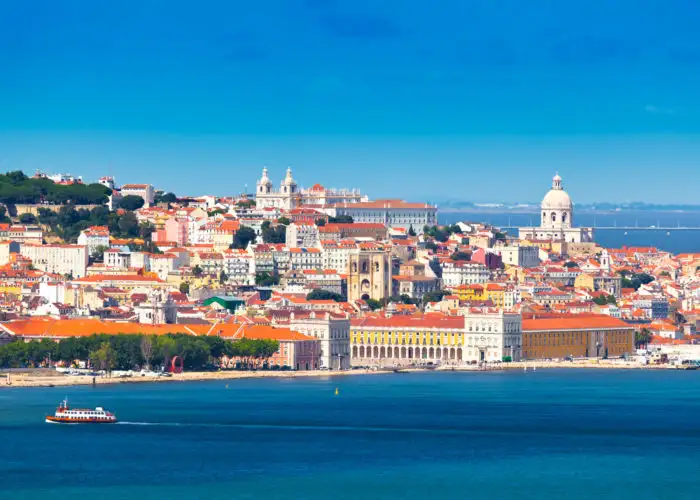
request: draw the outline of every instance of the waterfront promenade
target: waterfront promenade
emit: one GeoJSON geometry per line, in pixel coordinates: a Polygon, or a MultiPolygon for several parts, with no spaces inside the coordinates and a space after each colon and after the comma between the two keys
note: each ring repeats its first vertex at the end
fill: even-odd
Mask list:
{"type": "Polygon", "coordinates": [[[46,369],[15,373],[0,372],[0,388],[25,387],[52,387],[134,383],[148,383],[229,380],[260,378],[277,378],[282,379],[312,377],[338,377],[360,375],[374,375],[398,372],[403,373],[511,371],[531,371],[546,369],[600,369],[623,370],[692,370],[696,367],[665,364],[644,364],[632,361],[616,360],[589,359],[570,361],[547,361],[543,360],[479,365],[448,366],[438,367],[412,366],[396,368],[368,368],[340,371],[229,371],[207,372],[187,372],[166,377],[160,376],[142,376],[136,371],[130,376],[119,375],[95,377],[84,375],[67,375],[46,369]]]}

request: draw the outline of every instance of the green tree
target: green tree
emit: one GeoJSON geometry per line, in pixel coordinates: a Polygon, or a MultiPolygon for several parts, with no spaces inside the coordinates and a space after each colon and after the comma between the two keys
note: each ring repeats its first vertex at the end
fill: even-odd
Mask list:
{"type": "Polygon", "coordinates": [[[194,276],[198,278],[202,276],[204,272],[203,273],[203,269],[198,265],[195,265],[192,270],[194,276]]]}
{"type": "Polygon", "coordinates": [[[437,250],[438,246],[435,242],[431,241],[427,241],[425,244],[425,248],[428,250],[433,251],[437,250]]]}
{"type": "Polygon", "coordinates": [[[366,300],[365,301],[365,302],[369,308],[373,311],[383,308],[383,303],[375,299],[370,298],[366,300]]]}
{"type": "Polygon", "coordinates": [[[37,218],[31,213],[24,213],[19,216],[19,222],[26,225],[35,224],[37,223],[37,218]]]}
{"type": "Polygon", "coordinates": [[[315,225],[318,227],[322,227],[326,225],[326,220],[321,218],[320,218],[315,221],[315,225]]]}
{"type": "Polygon", "coordinates": [[[269,287],[273,286],[278,285],[280,280],[278,274],[271,274],[267,272],[257,272],[255,278],[256,285],[264,287],[269,287]]]}
{"type": "Polygon", "coordinates": [[[219,278],[219,283],[223,285],[224,284],[228,282],[229,277],[225,271],[223,269],[220,273],[219,278]]]}
{"type": "Polygon", "coordinates": [[[90,360],[97,369],[106,371],[109,375],[117,365],[117,357],[114,349],[109,342],[104,341],[98,349],[90,353],[90,360]]]}
{"type": "Polygon", "coordinates": [[[339,223],[350,224],[354,223],[352,216],[346,215],[338,215],[340,216],[333,217],[329,217],[328,219],[328,223],[332,223],[337,224],[339,223]]]}
{"type": "Polygon", "coordinates": [[[118,220],[118,234],[123,237],[130,238],[134,238],[138,237],[139,233],[139,224],[135,214],[132,212],[125,212],[118,220]]]}
{"type": "Polygon", "coordinates": [[[463,251],[458,251],[453,254],[452,253],[451,259],[455,261],[470,261],[471,259],[471,254],[463,251]]]}
{"type": "Polygon", "coordinates": [[[290,224],[291,224],[291,220],[288,218],[284,216],[281,217],[277,219],[278,224],[280,224],[286,226],[290,224]]]}
{"type": "Polygon", "coordinates": [[[109,247],[105,245],[99,245],[97,246],[96,246],[94,251],[91,256],[94,262],[104,262],[104,253],[109,247]]]}
{"type": "Polygon", "coordinates": [[[189,294],[190,290],[190,284],[186,282],[182,281],[179,286],[179,290],[180,292],[185,294],[189,294]]]}
{"type": "Polygon", "coordinates": [[[119,203],[119,207],[129,211],[137,210],[143,207],[145,203],[144,199],[142,197],[134,195],[126,195],[121,199],[119,203]]]}
{"type": "Polygon", "coordinates": [[[416,236],[417,235],[415,230],[413,226],[414,225],[410,225],[409,229],[408,230],[408,235],[412,237],[416,236]]]}
{"type": "Polygon", "coordinates": [[[641,330],[635,332],[635,348],[641,348],[647,345],[651,342],[653,336],[651,331],[646,328],[642,328],[641,330]]]}
{"type": "Polygon", "coordinates": [[[154,203],[167,203],[169,204],[177,202],[177,197],[174,193],[170,192],[159,195],[154,198],[154,203]]]}
{"type": "Polygon", "coordinates": [[[344,302],[347,300],[342,295],[328,291],[328,290],[317,288],[308,293],[306,297],[307,300],[332,300],[336,302],[344,302]]]}
{"type": "Polygon", "coordinates": [[[431,292],[428,293],[423,296],[423,303],[426,304],[430,302],[438,302],[442,301],[442,300],[447,293],[445,291],[439,290],[441,291],[431,292]]]}
{"type": "Polygon", "coordinates": [[[241,226],[235,233],[233,242],[230,248],[237,249],[244,249],[248,247],[249,243],[254,243],[256,239],[256,235],[255,231],[251,228],[246,226],[241,226]]]}

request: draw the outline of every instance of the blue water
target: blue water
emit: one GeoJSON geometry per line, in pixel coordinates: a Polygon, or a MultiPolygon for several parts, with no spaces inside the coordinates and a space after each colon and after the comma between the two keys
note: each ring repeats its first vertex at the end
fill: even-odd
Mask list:
{"type": "Polygon", "coordinates": [[[0,498],[205,498],[414,499],[441,498],[484,498],[579,499],[600,497],[625,499],[700,498],[700,372],[679,372],[569,370],[541,370],[537,372],[486,373],[402,374],[290,380],[244,380],[221,382],[147,384],[74,388],[0,389],[0,498]],[[89,406],[104,405],[116,411],[123,423],[104,426],[63,426],[42,423],[44,415],[66,394],[72,403],[89,406]]]}
{"type": "MultiPolygon", "coordinates": [[[[647,227],[651,226],[664,227],[686,227],[697,228],[696,230],[684,231],[636,230],[631,231],[619,230],[596,230],[595,241],[606,248],[619,248],[623,246],[652,246],[674,253],[700,252],[700,212],[690,212],[631,211],[612,213],[608,212],[582,213],[575,215],[575,226],[594,227],[598,226],[613,227],[625,226],[632,227],[647,227]]],[[[468,221],[488,223],[503,228],[512,228],[507,232],[517,235],[517,226],[539,226],[539,214],[535,212],[531,213],[441,212],[438,217],[441,224],[451,224],[460,221],[468,221]]]]}

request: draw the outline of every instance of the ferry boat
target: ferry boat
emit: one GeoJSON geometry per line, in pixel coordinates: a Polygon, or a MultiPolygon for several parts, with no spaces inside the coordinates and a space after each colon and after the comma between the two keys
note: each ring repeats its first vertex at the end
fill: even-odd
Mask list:
{"type": "Polygon", "coordinates": [[[64,399],[56,410],[54,415],[46,416],[46,423],[64,423],[68,424],[89,423],[97,423],[101,424],[108,423],[116,423],[117,419],[113,413],[108,411],[101,407],[96,407],[94,410],[90,409],[71,409],[68,405],[67,399],[64,399]]]}

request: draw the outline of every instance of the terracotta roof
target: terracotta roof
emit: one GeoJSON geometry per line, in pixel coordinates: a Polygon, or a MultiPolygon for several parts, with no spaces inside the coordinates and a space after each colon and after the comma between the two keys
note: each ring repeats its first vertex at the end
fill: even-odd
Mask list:
{"type": "Polygon", "coordinates": [[[426,313],[425,315],[417,316],[393,316],[389,318],[372,316],[350,320],[353,327],[368,328],[431,328],[454,329],[463,329],[465,324],[464,316],[450,316],[434,313],[426,313]]]}
{"type": "Polygon", "coordinates": [[[576,330],[596,329],[627,328],[631,329],[635,327],[623,321],[606,315],[588,314],[580,314],[576,315],[548,315],[524,317],[522,323],[522,331],[576,330]]]}

